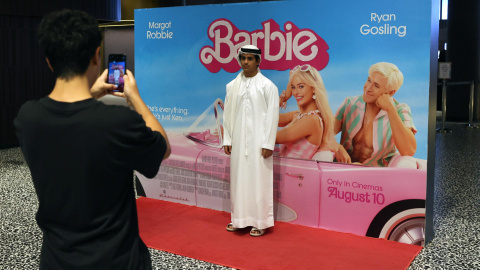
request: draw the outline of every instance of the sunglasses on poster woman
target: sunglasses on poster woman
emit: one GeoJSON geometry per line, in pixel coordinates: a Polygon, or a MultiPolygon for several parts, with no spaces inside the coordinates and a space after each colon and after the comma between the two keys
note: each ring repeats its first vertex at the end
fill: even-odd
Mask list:
{"type": "Polygon", "coordinates": [[[315,74],[316,72],[314,71],[312,66],[308,64],[302,64],[304,65],[298,65],[296,66],[290,71],[290,75],[298,70],[302,71],[303,72],[309,72],[312,77],[316,80],[317,78],[315,74]]]}

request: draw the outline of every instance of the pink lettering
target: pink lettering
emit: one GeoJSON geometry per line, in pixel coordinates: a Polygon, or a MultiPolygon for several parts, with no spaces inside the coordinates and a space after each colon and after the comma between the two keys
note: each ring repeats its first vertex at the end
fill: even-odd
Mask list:
{"type": "Polygon", "coordinates": [[[321,70],[327,66],[329,60],[328,45],[323,39],[310,29],[299,29],[296,25],[291,22],[285,22],[284,27],[285,31],[282,31],[277,23],[272,19],[266,21],[262,23],[263,28],[255,31],[249,32],[239,29],[227,19],[217,19],[211,23],[208,29],[208,37],[213,43],[213,47],[209,46],[205,46],[200,50],[199,57],[201,62],[210,72],[215,73],[223,69],[228,72],[237,72],[240,68],[236,59],[237,55],[238,49],[244,45],[251,44],[256,46],[262,50],[262,58],[261,69],[280,70],[285,70],[290,69],[299,64],[309,64],[319,70],[321,70]]]}
{"type": "MultiPolygon", "coordinates": [[[[340,190],[336,187],[328,187],[327,190],[329,193],[328,198],[333,197],[333,198],[342,200],[347,203],[356,202],[367,203],[371,203],[370,194],[367,192],[358,192],[342,191],[340,190]]],[[[385,196],[381,193],[375,194],[377,193],[373,193],[373,203],[382,205],[385,201],[385,196]]]]}

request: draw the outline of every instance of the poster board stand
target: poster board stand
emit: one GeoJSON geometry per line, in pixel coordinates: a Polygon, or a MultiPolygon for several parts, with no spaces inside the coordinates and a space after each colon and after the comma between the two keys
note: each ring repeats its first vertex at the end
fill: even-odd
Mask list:
{"type": "Polygon", "coordinates": [[[469,110],[469,121],[467,125],[465,127],[468,129],[473,129],[480,128],[480,126],[476,125],[473,124],[473,119],[474,101],[474,96],[475,82],[473,79],[470,84],[470,91],[469,110]]]}
{"type": "Polygon", "coordinates": [[[447,79],[451,79],[451,62],[439,62],[439,79],[443,79],[442,84],[442,127],[436,130],[437,132],[442,133],[452,133],[452,130],[450,129],[445,128],[446,112],[446,97],[447,79]]]}

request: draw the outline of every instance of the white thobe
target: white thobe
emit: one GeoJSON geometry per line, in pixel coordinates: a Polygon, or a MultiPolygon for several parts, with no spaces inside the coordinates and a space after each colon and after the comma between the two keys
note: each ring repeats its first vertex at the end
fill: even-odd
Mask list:
{"type": "Polygon", "coordinates": [[[242,72],[236,79],[227,84],[227,92],[225,100],[224,123],[224,145],[232,145],[230,168],[231,221],[236,228],[243,228],[249,226],[253,226],[259,229],[265,229],[274,225],[273,208],[273,155],[265,160],[261,154],[262,148],[274,150],[279,114],[279,97],[277,87],[259,72],[254,77],[246,78],[242,72]]]}

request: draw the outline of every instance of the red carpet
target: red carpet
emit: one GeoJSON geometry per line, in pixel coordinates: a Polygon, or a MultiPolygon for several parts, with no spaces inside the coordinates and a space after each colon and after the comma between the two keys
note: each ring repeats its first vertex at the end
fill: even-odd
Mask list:
{"type": "Polygon", "coordinates": [[[248,229],[231,233],[224,229],[231,219],[229,213],[147,198],[139,198],[137,202],[140,231],[140,235],[148,247],[230,267],[244,269],[385,269],[406,269],[420,251],[421,247],[393,242],[381,239],[377,239],[313,228],[280,222],[276,222],[274,229],[269,229],[263,237],[250,237],[248,229]]]}

